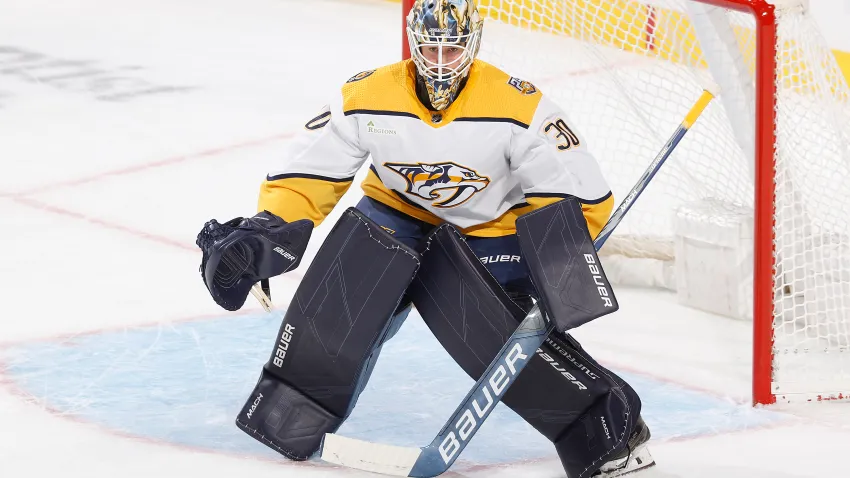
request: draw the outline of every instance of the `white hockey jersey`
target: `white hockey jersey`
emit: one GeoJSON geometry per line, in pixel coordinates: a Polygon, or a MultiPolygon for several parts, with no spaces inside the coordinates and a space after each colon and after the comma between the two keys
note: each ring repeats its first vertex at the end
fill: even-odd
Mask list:
{"type": "Polygon", "coordinates": [[[305,130],[292,144],[280,170],[270,173],[261,187],[259,210],[267,209],[288,221],[308,218],[318,225],[352,184],[354,176],[364,162],[371,159],[370,171],[361,186],[365,195],[408,215],[431,224],[450,222],[470,236],[490,237],[514,234],[516,217],[571,195],[579,198],[592,235],[596,236],[610,214],[614,199],[596,161],[564,113],[529,82],[519,80],[480,60],[473,62],[468,81],[456,100],[445,111],[431,112],[416,98],[414,64],[408,60],[356,75],[347,82],[330,104],[305,125],[305,130]]]}

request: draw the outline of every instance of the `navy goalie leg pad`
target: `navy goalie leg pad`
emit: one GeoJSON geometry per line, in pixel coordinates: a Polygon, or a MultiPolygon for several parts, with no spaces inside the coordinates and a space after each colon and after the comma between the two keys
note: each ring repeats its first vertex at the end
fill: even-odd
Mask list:
{"type": "MultiPolygon", "coordinates": [[[[555,444],[570,478],[587,477],[606,461],[605,457],[622,449],[617,441],[606,439],[630,435],[640,410],[640,402],[635,392],[618,377],[598,364],[583,351],[577,342],[564,335],[553,334],[540,349],[522,352],[533,357],[502,398],[504,403],[555,444]]],[[[441,225],[433,232],[422,254],[422,264],[408,292],[425,322],[446,350],[468,375],[477,381],[525,316],[525,311],[514,302],[471,250],[457,230],[449,225],[441,225]]]]}
{"type": "Polygon", "coordinates": [[[572,336],[559,336],[554,332],[547,340],[544,348],[550,353],[558,354],[561,364],[569,363],[573,372],[581,370],[598,393],[595,400],[578,418],[568,425],[554,443],[560,459],[569,477],[584,478],[589,477],[608,461],[626,449],[631,434],[635,431],[641,410],[641,401],[635,390],[621,378],[595,361],[572,336]]]}
{"type": "Polygon", "coordinates": [[[262,376],[236,420],[237,426],[256,439],[294,460],[307,460],[318,450],[325,433],[335,432],[350,412],[377,357],[380,345],[391,330],[393,315],[419,265],[419,254],[398,241],[354,208],[349,208],[330,232],[305,275],[285,315],[270,359],[263,368],[262,376]]]}

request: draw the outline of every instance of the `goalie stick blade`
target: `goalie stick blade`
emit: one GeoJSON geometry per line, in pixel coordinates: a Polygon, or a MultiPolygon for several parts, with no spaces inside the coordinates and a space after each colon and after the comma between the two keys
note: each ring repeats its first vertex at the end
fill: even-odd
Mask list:
{"type": "Polygon", "coordinates": [[[261,287],[259,282],[252,287],[251,292],[266,312],[272,312],[273,306],[271,300],[261,287]]]}
{"type": "Polygon", "coordinates": [[[351,468],[388,475],[408,477],[421,454],[421,449],[417,448],[395,446],[373,443],[329,433],[325,435],[321,454],[321,458],[325,461],[351,468]]]}

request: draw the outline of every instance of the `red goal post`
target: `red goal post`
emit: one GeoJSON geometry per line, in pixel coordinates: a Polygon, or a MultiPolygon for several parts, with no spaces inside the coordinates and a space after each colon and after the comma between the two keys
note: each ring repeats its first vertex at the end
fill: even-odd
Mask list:
{"type": "MultiPolygon", "coordinates": [[[[749,31],[750,50],[741,54],[752,79],[743,81],[744,89],[751,88],[753,107],[741,102],[742,111],[751,108],[753,133],[749,184],[733,203],[746,204],[752,211],[748,280],[752,282],[746,315],[753,323],[753,362],[752,399],[754,404],[769,404],[777,401],[845,399],[850,388],[850,317],[845,324],[843,317],[850,314],[850,293],[843,279],[831,282],[826,293],[815,268],[824,260],[818,255],[818,265],[804,264],[814,252],[806,247],[813,242],[835,241],[839,264],[831,274],[842,277],[849,232],[842,223],[850,218],[845,208],[839,218],[799,226],[799,216],[806,216],[810,193],[804,190],[799,172],[793,171],[789,180],[785,172],[808,160],[782,156],[782,165],[777,165],[777,147],[784,141],[778,137],[779,86],[792,84],[786,98],[820,104],[834,100],[847,103],[847,84],[836,81],[828,64],[822,72],[819,58],[808,60],[804,55],[821,47],[802,48],[802,44],[821,40],[806,27],[798,27],[800,36],[779,38],[778,8],[789,12],[787,22],[809,22],[790,18],[794,15],[805,15],[804,1],[719,0],[479,0],[478,5],[488,22],[483,37],[482,58],[501,66],[499,59],[514,65],[534,65],[533,60],[518,59],[537,47],[490,55],[486,50],[491,40],[489,26],[494,22],[514,27],[517,37],[536,31],[536,43],[558,36],[568,37],[570,49],[578,41],[599,44],[604,51],[615,47],[630,53],[643,49],[640,54],[684,66],[681,70],[708,69],[716,77],[718,68],[699,56],[708,52],[690,44],[706,37],[698,30],[692,32],[696,17],[690,19],[696,4],[738,12],[729,27],[719,27],[735,37],[729,50],[745,49],[741,31],[749,31]],[[809,357],[816,353],[819,365],[840,356],[834,376],[813,379],[813,384],[801,383],[800,375],[810,374],[805,365],[780,363],[787,356],[809,357]],[[789,332],[793,337],[777,345],[776,332],[789,332]],[[817,240],[800,232],[798,228],[817,231],[817,240]],[[790,377],[778,376],[778,370],[789,370],[790,377]],[[785,209],[777,212],[778,199],[785,209]],[[781,188],[784,197],[776,199],[781,188]],[[817,75],[829,77],[822,82],[817,75]],[[789,253],[803,248],[800,254],[789,253]]],[[[727,180],[720,171],[705,188],[707,198],[732,195],[719,190],[727,180]]],[[[848,160],[842,153],[847,137],[838,133],[824,136],[839,143],[836,162],[848,160]]],[[[675,90],[678,80],[669,80],[666,72],[646,84],[662,84],[675,90]]],[[[660,194],[672,197],[686,193],[675,191],[676,184],[673,180],[660,194]]],[[[710,140],[706,140],[702,156],[728,157],[709,149],[710,140]]],[[[402,0],[403,25],[414,0],[402,0]]],[[[407,35],[402,31],[403,58],[409,58],[407,35]]],[[[672,251],[682,241],[667,238],[664,247],[672,251]]],[[[658,86],[646,86],[646,95],[665,96],[654,90],[658,86]]],[[[652,157],[632,159],[642,168],[652,157]]],[[[646,123],[663,130],[661,119],[657,125],[651,117],[646,123]]],[[[735,117],[734,106],[727,103],[728,117],[735,117]]],[[[681,270],[677,264],[677,285],[682,288],[681,270]]],[[[581,118],[575,117],[581,129],[594,130],[593,125],[582,127],[581,118]]],[[[652,246],[642,243],[640,251],[654,250],[652,246]]],[[[681,209],[672,213],[681,221],[681,209]]],[[[785,115],[796,114],[790,105],[785,115]]],[[[620,172],[620,167],[612,164],[609,168],[620,172]]],[[[603,136],[593,144],[606,143],[603,136]]],[[[532,75],[523,69],[515,74],[532,75]]],[[[686,78],[692,73],[683,73],[676,77],[686,78]]],[[[548,93],[552,88],[542,85],[542,90],[548,93]]],[[[600,161],[606,169],[604,153],[600,161]]],[[[841,186],[827,183],[824,188],[841,186]]],[[[670,162],[679,161],[675,153],[670,162]]],[[[549,82],[557,76],[550,73],[549,82]]],[[[846,165],[841,163],[842,174],[846,165]]]]}

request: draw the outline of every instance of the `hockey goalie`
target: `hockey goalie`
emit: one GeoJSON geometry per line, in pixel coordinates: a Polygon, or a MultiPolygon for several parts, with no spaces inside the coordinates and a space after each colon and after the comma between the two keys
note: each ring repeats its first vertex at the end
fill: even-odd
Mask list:
{"type": "MultiPolygon", "coordinates": [[[[371,161],[359,204],[345,211],[326,238],[295,293],[259,381],[237,418],[238,428],[292,460],[308,460],[320,450],[324,434],[335,432],[354,408],[386,341],[390,340],[414,307],[462,370],[477,380],[536,302],[558,326],[503,395],[504,403],[553,443],[569,478],[615,477],[654,465],[646,446],[651,434],[640,416],[640,398],[625,381],[596,362],[567,331],[576,326],[573,310],[608,313],[612,303],[610,289],[594,279],[573,282],[558,290],[550,285],[568,280],[577,243],[596,237],[611,213],[614,199],[595,159],[566,114],[533,85],[477,59],[483,23],[474,0],[417,0],[406,22],[412,59],[357,74],[349,79],[292,144],[279,169],[269,174],[261,186],[257,215],[221,223],[209,220],[197,238],[203,253],[201,271],[206,286],[217,303],[230,311],[241,308],[253,284],[297,267],[314,227],[321,223],[352,184],[355,174],[367,160],[371,161]],[[563,307],[565,300],[579,307],[563,307]]],[[[582,266],[601,272],[593,252],[582,266]]]]}

